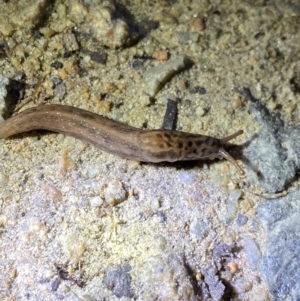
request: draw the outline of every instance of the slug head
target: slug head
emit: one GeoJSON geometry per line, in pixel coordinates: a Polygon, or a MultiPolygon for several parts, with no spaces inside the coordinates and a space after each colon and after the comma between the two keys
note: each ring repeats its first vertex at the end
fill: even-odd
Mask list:
{"type": "Polygon", "coordinates": [[[178,156],[178,160],[197,160],[210,159],[212,160],[216,158],[222,159],[225,158],[235,166],[239,171],[242,176],[244,174],[244,170],[240,167],[236,161],[229,153],[224,150],[223,146],[229,141],[242,134],[244,131],[240,130],[235,133],[224,138],[220,139],[215,138],[201,135],[185,133],[181,133],[179,134],[174,132],[172,136],[175,140],[173,142],[173,146],[176,145],[177,152],[178,156]]]}
{"type": "Polygon", "coordinates": [[[232,135],[229,136],[222,139],[218,139],[207,136],[176,131],[160,130],[153,130],[151,131],[140,131],[137,137],[138,144],[143,146],[143,151],[140,156],[144,162],[161,162],[165,161],[170,162],[181,161],[198,160],[213,159],[217,158],[222,159],[224,158],[231,162],[238,169],[241,174],[245,174],[243,170],[231,156],[224,150],[223,145],[232,139],[243,133],[241,130],[232,135]]]}

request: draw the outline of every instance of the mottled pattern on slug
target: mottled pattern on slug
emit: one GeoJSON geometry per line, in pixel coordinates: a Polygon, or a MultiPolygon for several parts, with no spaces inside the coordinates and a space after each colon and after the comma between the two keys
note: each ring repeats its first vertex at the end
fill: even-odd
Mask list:
{"type": "Polygon", "coordinates": [[[223,149],[223,144],[243,133],[241,130],[227,137],[221,139],[200,135],[176,131],[160,130],[141,130],[112,120],[88,111],[73,107],[60,105],[44,105],[28,109],[14,116],[0,124],[0,138],[5,138],[20,133],[36,130],[46,130],[63,133],[87,142],[105,151],[119,156],[124,158],[153,163],[167,161],[172,162],[177,161],[221,158],[225,158],[235,165],[239,169],[242,175],[243,171],[232,157],[223,149]]]}
{"type": "Polygon", "coordinates": [[[218,139],[206,136],[176,131],[160,130],[154,130],[152,131],[146,131],[140,132],[138,139],[143,146],[144,152],[148,162],[156,162],[167,161],[172,162],[177,161],[194,160],[208,158],[212,159],[218,157],[218,150],[221,146],[218,139]]]}

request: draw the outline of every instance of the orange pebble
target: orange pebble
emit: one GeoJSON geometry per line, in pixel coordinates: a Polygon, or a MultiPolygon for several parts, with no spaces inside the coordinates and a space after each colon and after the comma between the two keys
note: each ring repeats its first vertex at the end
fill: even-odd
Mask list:
{"type": "Polygon", "coordinates": [[[167,61],[169,59],[169,55],[168,55],[167,51],[163,50],[156,50],[153,54],[153,56],[156,60],[161,61],[167,61]]]}

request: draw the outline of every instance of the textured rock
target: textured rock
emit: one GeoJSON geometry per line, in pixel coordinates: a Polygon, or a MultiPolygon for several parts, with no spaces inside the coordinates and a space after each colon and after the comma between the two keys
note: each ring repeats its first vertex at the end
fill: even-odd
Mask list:
{"type": "Polygon", "coordinates": [[[250,140],[243,152],[243,156],[246,160],[247,176],[250,183],[257,186],[262,187],[268,192],[272,193],[283,190],[295,177],[297,171],[300,167],[300,128],[296,127],[284,127],[283,123],[278,116],[271,114],[267,108],[257,99],[252,96],[249,89],[245,89],[240,93],[248,100],[250,100],[250,112],[254,115],[256,120],[262,127],[258,134],[254,135],[250,140]]]}
{"type": "Polygon", "coordinates": [[[30,0],[28,1],[19,1],[16,10],[10,19],[11,23],[16,26],[20,28],[30,28],[36,26],[38,26],[44,22],[46,17],[50,14],[52,10],[52,6],[53,2],[50,0],[30,0]]]}
{"type": "Polygon", "coordinates": [[[103,283],[107,288],[113,292],[113,294],[119,298],[123,297],[127,297],[129,298],[133,297],[133,292],[131,288],[131,276],[129,273],[131,269],[131,268],[128,264],[124,264],[113,268],[108,269],[105,277],[103,281],[103,283]]]}
{"type": "Polygon", "coordinates": [[[112,49],[123,47],[130,41],[130,35],[129,28],[125,20],[121,18],[115,18],[116,14],[117,14],[116,7],[113,1],[108,0],[106,1],[69,1],[68,5],[70,18],[77,25],[79,30],[85,33],[93,35],[101,44],[112,49]]]}
{"type": "Polygon", "coordinates": [[[181,257],[174,254],[163,254],[166,256],[159,256],[161,255],[150,257],[145,264],[145,272],[148,273],[144,276],[148,281],[141,283],[141,286],[144,291],[151,291],[151,295],[146,295],[145,300],[171,300],[178,301],[182,300],[191,301],[198,301],[199,299],[195,292],[190,274],[181,257]],[[144,283],[148,283],[146,289],[144,283]]]}
{"type": "Polygon", "coordinates": [[[300,272],[299,268],[300,256],[300,239],[299,235],[300,229],[300,205],[299,203],[300,193],[299,189],[284,197],[276,200],[267,201],[259,205],[258,210],[258,218],[265,230],[268,236],[267,241],[266,250],[263,255],[260,267],[261,272],[264,277],[269,289],[275,300],[287,300],[295,301],[300,299],[300,272]]]}

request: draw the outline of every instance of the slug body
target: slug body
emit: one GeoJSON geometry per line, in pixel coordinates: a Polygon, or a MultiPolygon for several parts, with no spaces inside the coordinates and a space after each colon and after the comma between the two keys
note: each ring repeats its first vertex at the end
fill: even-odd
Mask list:
{"type": "Polygon", "coordinates": [[[13,135],[34,130],[45,130],[63,133],[87,142],[102,150],[124,158],[153,163],[166,161],[171,162],[177,161],[225,158],[235,165],[243,175],[243,170],[229,154],[223,149],[223,145],[230,140],[243,133],[241,130],[223,139],[177,131],[165,130],[143,130],[120,123],[99,115],[85,110],[73,107],[61,105],[42,105],[25,110],[18,114],[6,120],[0,124],[0,138],[6,138],[13,135]]]}

